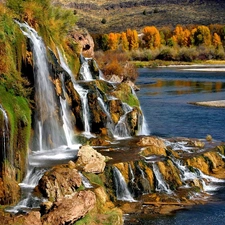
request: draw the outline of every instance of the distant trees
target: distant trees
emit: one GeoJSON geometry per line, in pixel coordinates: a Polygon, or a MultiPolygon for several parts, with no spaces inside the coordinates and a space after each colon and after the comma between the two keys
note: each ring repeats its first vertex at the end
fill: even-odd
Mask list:
{"type": "Polygon", "coordinates": [[[96,43],[97,49],[117,51],[132,52],[132,58],[136,54],[134,58],[153,59],[158,57],[161,58],[165,57],[169,60],[185,60],[190,61],[200,58],[198,59],[216,58],[225,59],[224,47],[225,45],[225,25],[214,24],[209,26],[201,25],[192,25],[186,26],[178,25],[174,28],[166,26],[159,29],[154,26],[145,26],[139,34],[136,30],[128,29],[125,32],[98,35],[103,38],[94,38],[96,43]]]}

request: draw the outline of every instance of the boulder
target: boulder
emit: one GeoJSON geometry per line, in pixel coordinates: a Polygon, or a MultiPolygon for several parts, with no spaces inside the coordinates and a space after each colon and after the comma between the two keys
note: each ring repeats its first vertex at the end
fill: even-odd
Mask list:
{"type": "Polygon", "coordinates": [[[41,217],[43,225],[47,225],[51,224],[58,225],[66,225],[64,224],[70,225],[72,224],[80,218],[85,216],[91,209],[93,209],[96,203],[96,198],[95,194],[91,191],[87,190],[89,191],[80,191],[79,193],[75,193],[75,194],[68,197],[65,197],[54,202],[52,207],[49,213],[41,217]]]}
{"type": "Polygon", "coordinates": [[[145,137],[141,138],[137,144],[137,145],[142,147],[147,146],[155,146],[160,148],[164,148],[165,149],[166,147],[164,141],[161,139],[156,137],[152,137],[148,136],[149,137],[145,137]]]}
{"type": "Polygon", "coordinates": [[[45,197],[46,197],[52,201],[57,200],[57,199],[66,196],[64,195],[69,195],[75,192],[76,192],[76,188],[80,187],[81,185],[82,180],[77,170],[71,166],[71,162],[69,165],[62,165],[53,167],[53,168],[46,172],[40,180],[38,186],[38,188],[43,195],[45,197]]]}
{"type": "Polygon", "coordinates": [[[102,173],[104,170],[106,164],[105,162],[106,158],[95,150],[90,146],[89,145],[85,145],[80,148],[77,155],[78,157],[77,163],[76,161],[77,166],[82,167],[83,171],[93,173],[102,173]]]}

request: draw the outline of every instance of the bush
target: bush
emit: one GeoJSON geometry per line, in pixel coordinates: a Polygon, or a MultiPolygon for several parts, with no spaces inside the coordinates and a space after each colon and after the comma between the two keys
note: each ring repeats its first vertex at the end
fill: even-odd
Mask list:
{"type": "Polygon", "coordinates": [[[112,75],[116,75],[120,77],[123,77],[123,80],[129,80],[134,81],[137,77],[137,71],[135,67],[132,63],[129,62],[129,58],[127,54],[128,53],[123,52],[111,51],[101,52],[103,51],[99,51],[95,53],[95,57],[98,64],[104,75],[105,75],[109,80],[112,75]]]}

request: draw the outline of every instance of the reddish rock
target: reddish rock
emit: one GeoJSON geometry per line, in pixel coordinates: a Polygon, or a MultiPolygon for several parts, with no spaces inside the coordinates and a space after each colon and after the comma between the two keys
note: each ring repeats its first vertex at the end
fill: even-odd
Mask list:
{"type": "Polygon", "coordinates": [[[75,192],[76,188],[80,187],[82,180],[77,170],[74,168],[70,166],[66,165],[62,165],[60,166],[56,166],[46,172],[40,180],[38,186],[38,188],[43,195],[44,197],[51,198],[50,200],[58,200],[56,199],[66,196],[64,195],[69,195],[75,192]]]}
{"type": "Polygon", "coordinates": [[[64,224],[70,225],[72,224],[80,218],[85,216],[91,209],[93,209],[96,203],[96,198],[95,194],[91,191],[80,191],[80,192],[73,195],[74,196],[65,197],[57,201],[53,204],[52,208],[49,213],[43,216],[42,219],[43,225],[47,225],[51,224],[58,225],[66,225],[64,224]]]}

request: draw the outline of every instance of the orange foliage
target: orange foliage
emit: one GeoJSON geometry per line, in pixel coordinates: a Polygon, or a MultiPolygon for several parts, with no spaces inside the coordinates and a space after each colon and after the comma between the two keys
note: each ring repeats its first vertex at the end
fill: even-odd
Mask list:
{"type": "Polygon", "coordinates": [[[126,33],[127,39],[129,43],[129,50],[137,50],[139,47],[139,43],[138,34],[136,30],[127,29],[126,33]]]}
{"type": "Polygon", "coordinates": [[[109,50],[114,50],[118,49],[119,43],[120,34],[114,33],[110,33],[108,36],[108,46],[109,50]]]}
{"type": "Polygon", "coordinates": [[[222,44],[220,36],[216,33],[214,33],[213,36],[213,45],[217,48],[221,46],[222,46],[222,44]]]}
{"type": "Polygon", "coordinates": [[[148,26],[143,29],[143,39],[145,42],[145,47],[147,48],[154,49],[160,47],[161,43],[161,39],[160,34],[157,28],[153,26],[148,26]]]}
{"type": "Polygon", "coordinates": [[[122,32],[121,36],[121,40],[122,48],[124,51],[129,50],[129,44],[126,33],[124,32],[122,32]]]}
{"type": "Polygon", "coordinates": [[[177,25],[175,29],[174,34],[172,38],[174,42],[175,43],[182,47],[186,47],[190,46],[191,42],[191,32],[187,29],[183,29],[183,27],[179,25],[177,25]]]}

